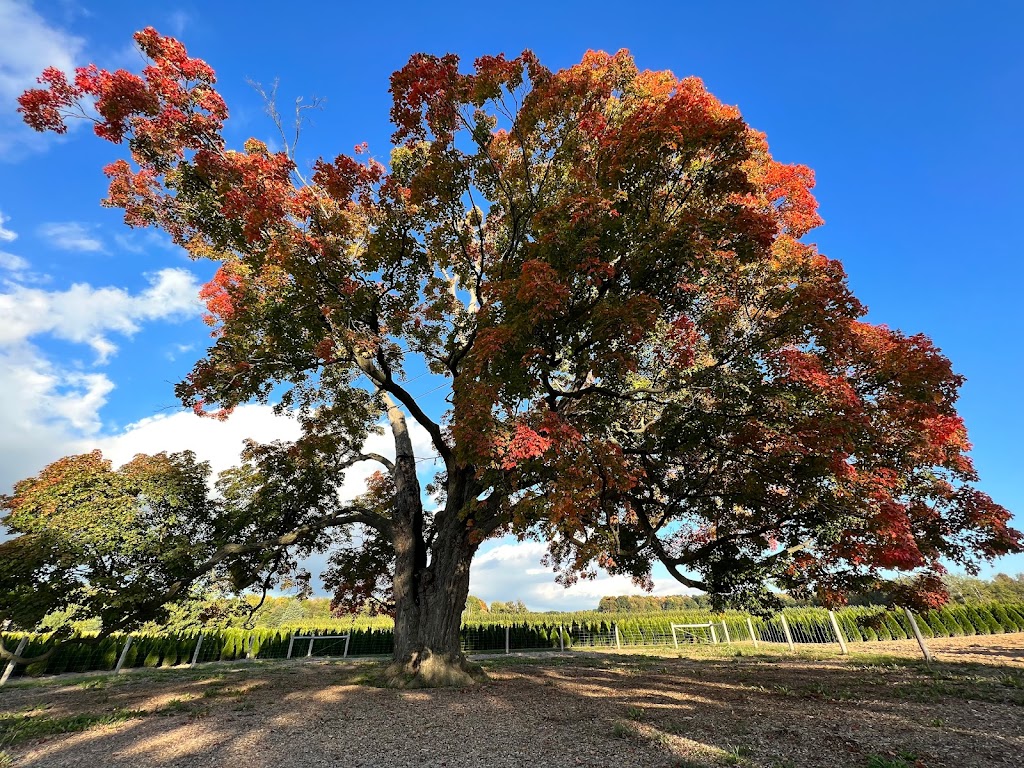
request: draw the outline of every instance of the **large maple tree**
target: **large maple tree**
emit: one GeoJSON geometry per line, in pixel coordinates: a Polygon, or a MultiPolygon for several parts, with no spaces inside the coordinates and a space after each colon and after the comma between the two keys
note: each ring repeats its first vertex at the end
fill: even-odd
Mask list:
{"type": "Polygon", "coordinates": [[[1007,511],[975,488],[965,428],[954,406],[962,379],[928,338],[867,323],[839,265],[804,239],[819,223],[810,169],[773,160],[765,138],[694,79],[637,69],[629,54],[588,52],[579,64],[553,73],[532,55],[481,57],[464,73],[456,56],[415,55],[392,77],[394,144],[388,165],[346,153],[301,170],[291,155],[251,138],[240,150],[227,149],[222,129],[229,115],[210,67],[174,40],[147,28],[134,38],[150,62],[140,74],[83,67],[70,78],[52,68],[19,100],[24,119],[36,129],[63,132],[72,114],[94,120],[96,135],[127,148],[131,157],[108,164],[109,206],[122,208],[128,226],[159,226],[193,256],[221,263],[203,292],[216,340],[176,392],[197,411],[224,417],[238,404],[275,395],[303,421],[303,439],[289,449],[317,471],[287,474],[306,499],[335,492],[334,479],[357,461],[380,463],[365,495],[348,508],[311,503],[290,517],[254,513],[218,547],[250,545],[237,580],[253,582],[285,547],[341,542],[327,578],[342,604],[376,596],[395,611],[395,669],[429,684],[472,674],[458,648],[472,557],[484,540],[508,532],[541,537],[567,580],[600,568],[648,582],[654,562],[724,604],[754,606],[772,602],[771,585],[837,602],[848,590],[878,586],[902,572],[900,600],[941,600],[942,561],[967,565],[1021,548],[1007,511]],[[412,395],[407,378],[423,366],[448,383],[447,411],[439,414],[412,395]],[[420,486],[410,423],[425,429],[444,467],[428,490],[420,486]],[[362,453],[366,437],[383,423],[394,437],[395,459],[362,453]]]}

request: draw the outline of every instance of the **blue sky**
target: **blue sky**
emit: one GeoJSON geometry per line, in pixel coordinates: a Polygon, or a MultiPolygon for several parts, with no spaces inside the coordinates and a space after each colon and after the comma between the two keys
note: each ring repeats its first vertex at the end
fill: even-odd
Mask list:
{"type": "MultiPolygon", "coordinates": [[[[14,99],[45,65],[138,68],[130,34],[148,24],[177,37],[215,68],[231,111],[228,139],[240,145],[250,134],[271,142],[276,135],[248,81],[278,81],[282,106],[300,96],[326,99],[301,138],[300,159],[346,151],[364,140],[382,161],[388,155],[388,76],[414,52],[458,53],[466,62],[481,54],[533,49],[551,69],[575,63],[586,49],[630,49],[641,67],[699,76],[721,100],[738,105],[749,123],[766,132],[775,157],[815,168],[824,226],[808,236],[827,254],[843,261],[856,295],[870,307],[869,320],[931,336],[967,378],[959,407],[969,427],[982,488],[1024,520],[1022,383],[1024,360],[1019,296],[1024,279],[1021,179],[1024,175],[1022,11],[1013,2],[711,3],[522,3],[500,5],[439,3],[323,3],[191,2],[146,3],[0,0],[0,392],[0,492],[59,456],[99,445],[116,458],[127,459],[136,451],[195,449],[223,468],[235,459],[240,438],[274,439],[294,430],[256,406],[244,409],[225,426],[198,421],[178,408],[172,389],[201,352],[210,331],[200,321],[194,293],[213,269],[189,261],[156,232],[126,230],[117,212],[99,207],[106,185],[100,169],[117,151],[80,129],[63,138],[36,135],[17,121],[14,99]]],[[[476,563],[472,590],[486,600],[522,598],[533,608],[584,607],[626,588],[620,581],[588,583],[564,594],[538,562],[538,546],[498,542],[476,563]]],[[[985,572],[1024,572],[1024,556],[999,561],[985,572]]],[[[658,580],[658,592],[677,591],[671,581],[658,580]]]]}

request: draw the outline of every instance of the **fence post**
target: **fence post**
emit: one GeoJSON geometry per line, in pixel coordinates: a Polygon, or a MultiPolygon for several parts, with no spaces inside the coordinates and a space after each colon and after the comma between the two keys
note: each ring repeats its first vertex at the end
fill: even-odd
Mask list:
{"type": "Polygon", "coordinates": [[[784,613],[780,612],[781,623],[782,625],[787,642],[791,651],[795,651],[795,647],[791,632],[784,613]]]}
{"type": "Polygon", "coordinates": [[[754,646],[756,649],[758,646],[758,639],[753,626],[751,618],[748,615],[746,618],[746,622],[749,633],[754,646]]]}
{"type": "Polygon", "coordinates": [[[926,663],[930,665],[933,660],[929,650],[920,631],[913,613],[908,608],[904,607],[904,610],[925,659],[926,663]]]}
{"type": "Polygon", "coordinates": [[[621,649],[621,642],[620,635],[617,623],[613,623],[613,625],[616,647],[617,649],[621,649]]]}
{"type": "Polygon", "coordinates": [[[294,641],[295,637],[292,631],[289,642],[286,658],[290,659],[292,657],[294,641]]]}
{"type": "Polygon", "coordinates": [[[133,642],[133,635],[127,635],[126,644],[118,658],[117,662],[114,669],[114,673],[120,673],[126,660],[128,652],[133,642]]]}
{"type": "Polygon", "coordinates": [[[843,655],[848,655],[848,650],[843,633],[833,610],[829,608],[828,613],[833,630],[838,641],[843,655]]]}
{"type": "Polygon", "coordinates": [[[254,646],[254,642],[255,638],[254,634],[250,634],[248,641],[248,645],[246,655],[246,660],[252,660],[252,650],[254,646]]]}
{"type": "Polygon", "coordinates": [[[508,654],[510,653],[510,626],[506,625],[505,630],[505,653],[508,654]]]}
{"type": "Polygon", "coordinates": [[[315,636],[311,635],[308,649],[307,653],[307,657],[311,657],[315,638],[315,636]]]}
{"type": "Polygon", "coordinates": [[[203,634],[200,632],[198,636],[196,648],[195,648],[190,665],[190,667],[194,667],[197,663],[203,641],[203,634]]]}
{"type": "Polygon", "coordinates": [[[718,644],[718,639],[717,632],[715,627],[714,622],[709,622],[708,626],[709,626],[711,636],[713,644],[718,644]]]}
{"type": "MultiPolygon", "coordinates": [[[[12,659],[8,664],[0,679],[0,686],[4,685],[16,667],[16,662],[12,659]]],[[[27,645],[28,644],[29,636],[27,635],[22,638],[17,647],[15,653],[16,656],[21,656],[27,645]]]]}
{"type": "Polygon", "coordinates": [[[344,649],[343,658],[347,658],[349,649],[350,633],[345,636],[345,645],[344,649]]]}
{"type": "Polygon", "coordinates": [[[724,619],[722,622],[722,626],[726,643],[731,645],[731,640],[728,628],[724,619]]]}
{"type": "Polygon", "coordinates": [[[563,629],[563,625],[559,624],[559,632],[560,650],[564,652],[565,648],[563,629]]]}

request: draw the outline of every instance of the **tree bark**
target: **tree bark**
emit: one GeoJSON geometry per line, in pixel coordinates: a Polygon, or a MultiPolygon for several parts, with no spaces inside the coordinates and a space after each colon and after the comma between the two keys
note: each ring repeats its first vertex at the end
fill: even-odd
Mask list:
{"type": "Polygon", "coordinates": [[[445,509],[437,513],[433,538],[428,549],[424,533],[424,514],[415,460],[404,414],[390,401],[388,415],[395,441],[396,453],[393,474],[396,489],[391,530],[396,557],[393,584],[393,597],[395,606],[394,657],[387,674],[390,684],[402,687],[432,687],[470,684],[482,678],[482,670],[467,661],[460,647],[461,616],[468,596],[470,566],[478,545],[472,541],[465,521],[458,512],[466,504],[465,493],[450,494],[445,509]]]}
{"type": "Polygon", "coordinates": [[[388,671],[389,682],[400,687],[431,687],[469,685],[484,678],[479,667],[468,662],[461,649],[460,637],[461,619],[469,589],[470,566],[477,547],[469,541],[464,524],[454,515],[448,515],[438,530],[430,547],[430,563],[417,571],[413,571],[414,558],[409,555],[415,547],[396,543],[395,641],[393,662],[388,671]],[[415,590],[397,589],[399,585],[415,584],[415,590]]]}

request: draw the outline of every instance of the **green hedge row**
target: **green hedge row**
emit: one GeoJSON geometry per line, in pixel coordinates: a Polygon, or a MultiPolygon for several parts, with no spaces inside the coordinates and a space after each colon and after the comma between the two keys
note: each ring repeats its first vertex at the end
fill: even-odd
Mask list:
{"type": "MultiPolygon", "coordinates": [[[[719,614],[696,610],[653,614],[528,614],[488,621],[485,616],[462,625],[462,648],[467,651],[503,651],[506,646],[506,628],[510,650],[616,645],[664,645],[673,643],[671,624],[714,624],[720,641],[727,632],[732,641],[750,641],[750,625],[761,641],[786,642],[780,619],[761,619],[734,612],[719,614]]],[[[377,619],[362,626],[330,626],[280,629],[230,629],[205,633],[197,660],[201,662],[280,658],[286,657],[292,634],[313,635],[349,634],[349,656],[387,655],[393,651],[393,629],[377,619]]],[[[972,606],[951,605],[919,615],[917,625],[925,637],[948,637],[1024,631],[1024,604],[992,604],[972,606]]],[[[15,674],[39,675],[114,669],[127,637],[113,636],[96,643],[68,642],[60,645],[49,659],[16,669],[15,674]]],[[[912,632],[904,612],[864,606],[836,610],[836,617],[848,642],[866,642],[913,638],[912,632]]],[[[191,663],[199,633],[174,635],[135,635],[124,664],[125,668],[168,667],[191,663]]],[[[785,609],[786,619],[795,643],[831,643],[836,641],[826,609],[819,608],[785,609]]],[[[327,639],[313,643],[313,656],[343,656],[345,641],[327,639]]],[[[53,643],[49,635],[32,635],[24,654],[30,656],[42,654],[53,643]]],[[[309,640],[295,640],[292,656],[307,656],[309,640]]],[[[5,633],[2,638],[7,648],[15,648],[23,634],[5,633]]],[[[701,637],[703,629],[692,633],[701,637]]]]}

